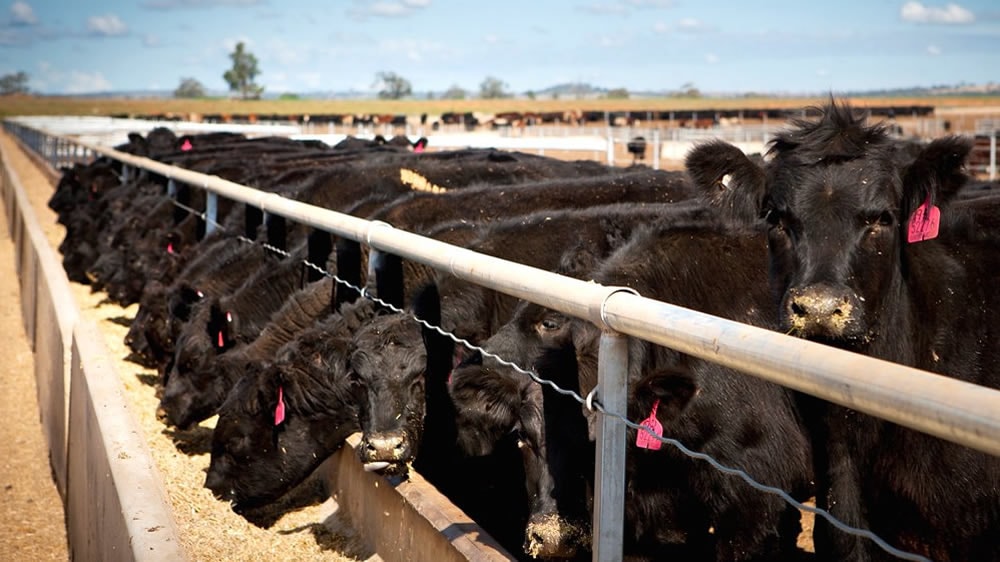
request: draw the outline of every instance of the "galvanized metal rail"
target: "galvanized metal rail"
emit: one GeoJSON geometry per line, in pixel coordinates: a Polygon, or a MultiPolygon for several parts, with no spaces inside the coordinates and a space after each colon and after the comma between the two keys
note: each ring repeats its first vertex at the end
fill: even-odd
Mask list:
{"type": "MultiPolygon", "coordinates": [[[[370,245],[374,248],[445,271],[455,276],[592,322],[606,332],[601,348],[599,373],[615,375],[599,383],[598,397],[607,411],[625,414],[626,408],[622,374],[628,369],[620,335],[636,337],[745,372],[763,379],[969,447],[1000,456],[1000,391],[823,345],[638,296],[633,291],[586,282],[487,256],[373,222],[254,190],[229,181],[109,149],[35,131],[8,121],[6,126],[57,165],[85,155],[101,154],[120,161],[128,167],[140,168],[208,191],[208,209],[218,208],[213,199],[223,197],[370,245]]],[[[595,559],[609,560],[621,557],[625,439],[625,425],[618,423],[601,424],[596,480],[595,539],[595,559]]]]}

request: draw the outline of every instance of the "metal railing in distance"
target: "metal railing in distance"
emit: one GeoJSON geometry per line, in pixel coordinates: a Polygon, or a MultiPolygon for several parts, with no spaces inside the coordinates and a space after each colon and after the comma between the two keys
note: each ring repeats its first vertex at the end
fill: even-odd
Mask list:
{"type": "MultiPolygon", "coordinates": [[[[1000,455],[1000,391],[739,323],[632,294],[626,290],[573,279],[520,264],[508,262],[394,228],[384,223],[372,222],[248,188],[235,183],[104,148],[87,145],[90,150],[258,208],[369,245],[379,251],[387,252],[448,272],[456,277],[593,322],[604,330],[635,337],[746,372],[772,382],[994,455],[1000,455]]],[[[604,460],[625,456],[617,438],[610,439],[615,445],[601,451],[604,460]]],[[[614,405],[598,395],[607,411],[625,414],[624,403],[614,405]]],[[[601,354],[599,371],[616,372],[606,364],[607,354],[601,354]]],[[[621,506],[608,503],[601,506],[621,513],[621,506]]],[[[605,482],[598,462],[596,481],[605,482]]],[[[601,531],[602,540],[615,534],[601,531]]]]}

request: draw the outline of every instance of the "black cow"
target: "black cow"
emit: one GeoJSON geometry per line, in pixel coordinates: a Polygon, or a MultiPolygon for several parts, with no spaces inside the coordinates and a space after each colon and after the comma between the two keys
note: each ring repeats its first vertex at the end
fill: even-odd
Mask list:
{"type": "MultiPolygon", "coordinates": [[[[778,387],[637,339],[629,345],[629,419],[639,420],[649,416],[654,398],[662,401],[657,414],[667,435],[805,500],[810,494],[809,443],[788,392],[778,387]]],[[[490,359],[476,359],[454,370],[450,391],[457,408],[460,444],[471,453],[489,452],[495,439],[512,431],[520,436],[533,511],[525,538],[527,550],[541,556],[570,557],[589,546],[588,484],[594,467],[592,436],[577,404],[490,359]]],[[[757,492],[666,447],[656,452],[629,447],[626,510],[626,553],[656,557],[675,556],[727,560],[792,556],[798,530],[797,513],[778,499],[757,492]]],[[[644,296],[766,327],[769,296],[764,285],[764,240],[761,232],[728,232],[712,219],[684,224],[666,221],[635,234],[632,240],[592,271],[577,270],[574,274],[608,285],[632,287],[644,296]]],[[[587,392],[595,386],[600,329],[585,321],[573,319],[535,304],[521,303],[510,321],[482,345],[485,349],[572,390],[587,392]]]]}
{"type": "Polygon", "coordinates": [[[628,151],[633,157],[633,165],[640,161],[644,160],[647,148],[647,142],[645,138],[641,136],[638,136],[630,139],[626,146],[628,151]]]}
{"type": "MultiPolygon", "coordinates": [[[[956,214],[952,201],[966,180],[962,168],[972,143],[957,137],[940,138],[915,151],[892,140],[882,125],[869,125],[846,105],[830,101],[816,121],[801,120],[771,141],[771,161],[762,167],[750,161],[736,148],[719,141],[700,146],[687,155],[687,169],[699,187],[731,217],[744,220],[763,217],[768,223],[771,276],[781,328],[798,336],[994,388],[1000,387],[1000,296],[994,286],[999,264],[996,238],[976,228],[977,210],[974,203],[956,214]]],[[[1000,459],[832,404],[819,410],[811,422],[818,437],[816,465],[819,504],[847,524],[871,530],[898,548],[940,560],[1000,560],[1000,459]]],[[[830,560],[871,560],[889,557],[871,541],[840,533],[818,519],[815,536],[817,553],[830,560]]]]}
{"type": "Polygon", "coordinates": [[[219,297],[208,296],[200,300],[193,310],[191,318],[183,327],[177,341],[174,360],[164,378],[162,398],[159,405],[158,416],[171,425],[183,428],[214,415],[232,381],[225,381],[216,376],[213,366],[216,357],[240,344],[249,343],[257,337],[289,297],[303,286],[304,278],[302,260],[305,254],[300,251],[283,260],[267,259],[258,264],[256,270],[250,270],[251,277],[232,294],[219,297]]]}
{"type": "Polygon", "coordinates": [[[345,438],[358,430],[357,396],[347,368],[352,332],[379,311],[369,300],[344,305],[340,312],[306,330],[279,350],[271,363],[249,363],[247,372],[237,383],[221,407],[212,440],[212,450],[206,485],[218,498],[232,502],[233,509],[240,513],[260,508],[276,500],[304,481],[327,457],[341,447],[345,438]],[[280,398],[284,399],[283,408],[279,408],[280,398]]]}

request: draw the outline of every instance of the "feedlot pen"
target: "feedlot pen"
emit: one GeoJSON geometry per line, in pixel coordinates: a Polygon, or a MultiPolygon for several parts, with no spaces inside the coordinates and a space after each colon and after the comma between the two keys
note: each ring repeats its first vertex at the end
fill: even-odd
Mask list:
{"type": "MultiPolygon", "coordinates": [[[[509,275],[489,279],[475,272],[500,266],[484,256],[438,247],[443,244],[422,241],[419,252],[414,235],[375,227],[362,220],[319,211],[307,220],[313,225],[369,242],[373,248],[413,256],[430,265],[443,268],[518,296],[594,322],[608,329],[608,365],[622,366],[624,335],[630,335],[743,370],[763,378],[873,415],[992,453],[999,451],[996,391],[851,354],[795,338],[699,314],[645,298],[614,287],[603,287],[542,272],[536,276],[511,265],[509,275]],[[880,373],[875,381],[858,373],[880,373]],[[904,383],[911,390],[901,396],[904,383]],[[761,357],[759,349],[773,350],[761,357]],[[579,295],[573,300],[561,295],[579,295]]],[[[86,424],[100,425],[107,415],[122,415],[108,410],[105,404],[73,403],[86,398],[90,388],[78,386],[106,382],[107,377],[88,375],[89,370],[110,370],[94,352],[94,344],[79,344],[89,322],[83,321],[74,333],[73,376],[68,419],[75,420],[68,428],[69,459],[57,459],[58,445],[53,449],[57,483],[62,491],[79,480],[72,470],[91,465],[74,458],[73,437],[79,438],[77,415],[86,416],[86,424]]],[[[51,268],[52,257],[39,258],[24,251],[24,240],[40,236],[19,213],[32,206],[23,194],[12,195],[9,189],[6,194],[16,247],[20,251],[17,260],[22,272],[26,328],[37,349],[43,329],[60,323],[50,310],[64,310],[44,300],[47,288],[33,282],[38,271],[51,268]]],[[[110,521],[111,531],[126,537],[133,551],[146,549],[147,544],[131,545],[131,540],[143,541],[141,531],[169,536],[152,548],[176,548],[173,517],[177,510],[164,509],[165,513],[142,514],[155,524],[141,523],[138,530],[132,521],[110,521]]],[[[293,202],[273,197],[258,201],[241,186],[213,180],[211,188],[221,195],[282,213],[296,220],[306,216],[306,209],[293,202]]],[[[64,381],[60,375],[39,381],[43,421],[50,443],[59,443],[59,431],[65,431],[66,426],[46,420],[46,410],[50,416],[62,414],[62,388],[48,383],[64,381]]],[[[624,427],[607,415],[600,426],[610,438],[599,445],[611,453],[624,452],[624,427]]],[[[90,479],[97,483],[122,460],[113,443],[101,450],[107,456],[94,460],[111,466],[97,465],[90,479]]],[[[607,367],[612,377],[599,383],[601,398],[613,396],[623,369],[607,367]]],[[[82,519],[68,493],[70,544],[76,547],[74,518],[82,519]]],[[[146,481],[150,498],[164,491],[159,481],[146,481]]],[[[84,519],[84,541],[102,534],[84,519]]],[[[187,172],[179,170],[178,180],[204,182],[209,190],[208,179],[185,179],[187,172]]],[[[373,526],[368,518],[359,528],[369,531],[381,525],[381,519],[373,526]]],[[[64,140],[46,144],[58,155],[64,140]]],[[[64,356],[60,348],[58,353],[38,354],[50,360],[64,356]]],[[[608,498],[614,493],[614,475],[608,477],[608,498]]],[[[50,341],[69,342],[65,327],[63,339],[49,335],[50,341]]],[[[103,514],[122,515],[97,503],[103,514]]],[[[403,550],[408,559],[422,558],[412,551],[403,550]]],[[[143,168],[158,169],[159,163],[142,163],[143,168]]],[[[116,154],[116,158],[128,163],[130,156],[116,154]]],[[[39,281],[48,281],[48,275],[39,275],[39,281]]],[[[92,509],[94,502],[78,504],[92,509]]],[[[288,557],[284,552],[271,555],[288,557]]],[[[382,540],[381,545],[396,543],[382,540]]]]}
{"type": "Polygon", "coordinates": [[[483,532],[446,538],[437,531],[448,527],[475,528],[471,521],[417,476],[394,488],[362,470],[351,447],[346,447],[317,470],[314,486],[357,490],[357,497],[337,497],[349,508],[340,508],[334,498],[296,510],[293,505],[280,506],[270,529],[256,527],[231,511],[229,504],[216,500],[204,486],[213,419],[186,431],[167,430],[156,417],[155,372],[124,360],[129,353],[122,341],[139,305],[124,309],[104,302],[104,295],[65,280],[56,250],[65,233],[46,204],[57,180],[53,171],[0,131],[0,152],[3,158],[2,188],[10,240],[0,244],[0,259],[4,259],[4,318],[0,330],[5,338],[4,387],[0,401],[10,415],[5,425],[13,451],[6,452],[3,465],[4,509],[0,530],[0,559],[131,560],[381,560],[429,558],[442,559],[506,559],[483,532]],[[355,532],[347,512],[365,518],[366,537],[355,532]],[[383,516],[378,525],[371,525],[370,512],[383,516]],[[19,280],[21,310],[18,314],[17,284],[19,280]],[[33,348],[35,381],[31,380],[33,348]],[[408,541],[419,541],[418,551],[408,541]],[[37,384],[37,405],[32,395],[37,384]]]}

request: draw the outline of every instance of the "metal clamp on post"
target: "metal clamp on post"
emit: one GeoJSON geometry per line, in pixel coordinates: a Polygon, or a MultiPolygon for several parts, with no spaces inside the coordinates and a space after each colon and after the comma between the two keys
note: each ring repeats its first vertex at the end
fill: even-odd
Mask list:
{"type": "Polygon", "coordinates": [[[609,299],[614,295],[620,293],[628,293],[636,296],[640,296],[636,290],[628,287],[606,287],[608,291],[600,302],[599,308],[596,311],[592,306],[589,315],[592,321],[597,317],[600,321],[601,327],[603,331],[614,331],[609,325],[606,314],[606,306],[609,299]]]}
{"type": "Polygon", "coordinates": [[[368,269],[368,278],[376,278],[376,270],[380,265],[379,261],[382,259],[382,251],[372,246],[372,242],[371,238],[374,228],[386,228],[393,229],[392,225],[383,221],[371,221],[365,232],[364,239],[369,248],[368,269]]]}
{"type": "Polygon", "coordinates": [[[390,229],[395,228],[390,224],[383,221],[375,220],[377,221],[371,221],[368,228],[365,233],[365,241],[370,248],[372,244],[371,238],[372,232],[376,227],[383,228],[388,228],[390,229]]]}

